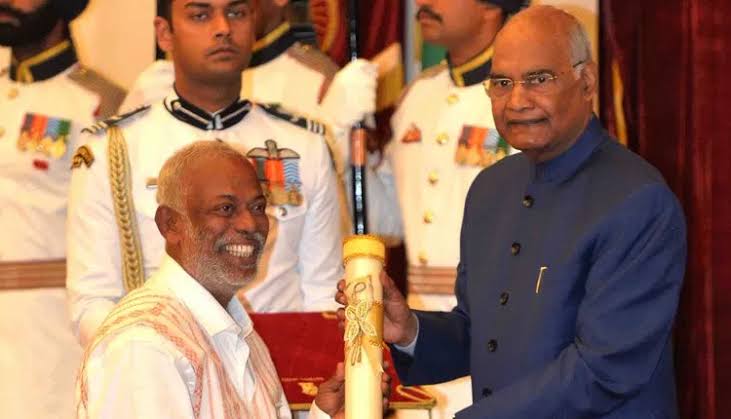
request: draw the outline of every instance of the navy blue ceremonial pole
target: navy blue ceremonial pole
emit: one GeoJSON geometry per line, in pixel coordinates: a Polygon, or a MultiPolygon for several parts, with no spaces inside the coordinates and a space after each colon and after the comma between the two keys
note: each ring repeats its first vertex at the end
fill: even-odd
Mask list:
{"type": "MultiPolygon", "coordinates": [[[[354,233],[358,235],[363,234],[367,234],[368,230],[367,225],[367,209],[366,200],[367,192],[365,175],[367,166],[366,137],[365,125],[362,121],[355,124],[351,129],[350,142],[351,170],[351,194],[353,206],[353,213],[354,233]]],[[[358,58],[358,8],[357,0],[349,0],[348,5],[349,43],[349,49],[351,61],[358,58]]]]}

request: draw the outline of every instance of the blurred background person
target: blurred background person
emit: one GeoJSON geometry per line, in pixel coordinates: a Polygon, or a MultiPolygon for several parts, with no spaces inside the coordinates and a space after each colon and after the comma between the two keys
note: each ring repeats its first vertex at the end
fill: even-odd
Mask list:
{"type": "Polygon", "coordinates": [[[81,352],[71,332],[65,290],[65,233],[66,203],[73,152],[80,143],[80,130],[100,118],[106,118],[115,112],[124,95],[123,90],[78,63],[74,42],[70,38],[69,25],[86,7],[86,0],[0,0],[0,44],[10,49],[10,66],[0,68],[0,232],[0,375],[0,418],[73,418],[73,384],[81,352]]]}

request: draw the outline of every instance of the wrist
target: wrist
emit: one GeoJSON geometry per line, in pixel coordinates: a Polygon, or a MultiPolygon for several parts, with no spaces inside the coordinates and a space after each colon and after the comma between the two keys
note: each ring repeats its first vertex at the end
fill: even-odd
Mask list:
{"type": "Polygon", "coordinates": [[[398,342],[395,342],[396,345],[403,347],[409,346],[414,342],[417,337],[418,331],[418,321],[414,313],[410,311],[408,319],[405,323],[404,332],[401,338],[398,342]]]}

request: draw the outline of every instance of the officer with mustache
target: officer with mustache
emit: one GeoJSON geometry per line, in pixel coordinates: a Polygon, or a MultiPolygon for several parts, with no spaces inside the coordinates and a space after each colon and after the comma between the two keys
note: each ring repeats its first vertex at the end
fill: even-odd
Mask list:
{"type": "Polygon", "coordinates": [[[81,353],[71,332],[65,292],[65,228],[67,191],[73,152],[80,142],[80,131],[98,118],[106,118],[113,114],[124,96],[123,91],[94,72],[80,65],[69,32],[69,23],[85,9],[87,0],[0,0],[0,45],[10,48],[11,61],[0,69],[0,232],[0,374],[0,418],[70,418],[73,414],[73,384],[81,353]]]}

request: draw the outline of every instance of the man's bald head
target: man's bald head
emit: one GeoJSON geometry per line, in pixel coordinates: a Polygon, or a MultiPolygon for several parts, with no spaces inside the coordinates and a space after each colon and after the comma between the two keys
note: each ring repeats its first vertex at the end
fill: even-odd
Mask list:
{"type": "Polygon", "coordinates": [[[591,59],[590,46],[585,30],[575,17],[559,9],[549,6],[532,6],[516,14],[499,33],[494,44],[494,52],[489,91],[495,123],[500,134],[511,146],[522,151],[533,160],[544,161],[556,157],[572,146],[583,131],[592,115],[592,106],[597,84],[597,72],[595,63],[591,59]]]}
{"type": "Polygon", "coordinates": [[[566,55],[568,60],[572,63],[581,62],[587,62],[591,60],[591,47],[588,36],[583,26],[576,17],[556,7],[545,5],[536,5],[523,10],[510,19],[498,34],[495,43],[495,50],[501,49],[499,43],[508,44],[517,40],[521,42],[532,42],[550,44],[559,52],[566,55]]]}

